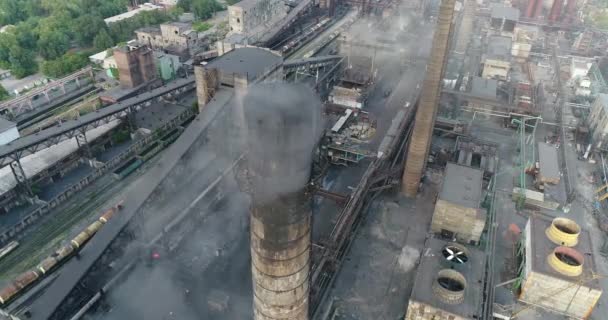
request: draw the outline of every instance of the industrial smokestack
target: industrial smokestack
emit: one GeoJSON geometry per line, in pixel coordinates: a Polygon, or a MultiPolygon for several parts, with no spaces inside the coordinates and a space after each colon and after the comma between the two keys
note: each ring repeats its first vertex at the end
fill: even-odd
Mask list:
{"type": "Polygon", "coordinates": [[[564,0],[554,0],[553,4],[550,11],[549,17],[549,21],[554,22],[558,21],[561,15],[564,2],[564,0]]]}
{"type": "Polygon", "coordinates": [[[438,23],[434,35],[431,57],[427,67],[427,73],[424,81],[421,95],[407,156],[406,165],[402,181],[402,192],[409,197],[414,197],[417,193],[418,188],[427,160],[437,109],[445,63],[448,49],[449,36],[451,31],[455,0],[442,0],[438,17],[438,23]]]}
{"type": "Polygon", "coordinates": [[[526,11],[526,17],[529,18],[533,18],[535,10],[536,4],[537,6],[537,1],[535,0],[529,0],[528,5],[526,11]]]}
{"type": "Polygon", "coordinates": [[[321,120],[321,104],[312,90],[304,86],[293,86],[269,84],[250,89],[244,100],[245,119],[247,126],[248,163],[252,202],[250,214],[251,218],[251,242],[254,320],[285,319],[303,320],[308,319],[311,221],[312,208],[311,195],[307,189],[311,169],[313,149],[319,137],[321,120]]]}

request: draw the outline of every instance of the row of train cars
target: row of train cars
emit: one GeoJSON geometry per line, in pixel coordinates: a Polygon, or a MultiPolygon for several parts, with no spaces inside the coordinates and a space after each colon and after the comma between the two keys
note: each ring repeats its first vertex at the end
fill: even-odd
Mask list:
{"type": "MultiPolygon", "coordinates": [[[[100,217],[81,232],[68,243],[62,246],[49,256],[41,261],[36,267],[19,275],[15,279],[0,290],[0,304],[5,305],[18,296],[26,291],[33,284],[78,253],[81,247],[85,245],[117,212],[122,209],[122,202],[119,202],[118,204],[105,211],[100,217]]],[[[3,254],[9,254],[11,250],[17,247],[18,242],[13,242],[6,246],[7,251],[3,254]]]]}
{"type": "Polygon", "coordinates": [[[304,34],[289,42],[285,45],[280,50],[283,55],[288,54],[293,50],[297,48],[302,42],[312,36],[318,31],[323,29],[331,20],[330,18],[324,18],[316,24],[311,27],[304,32],[304,34]]]}

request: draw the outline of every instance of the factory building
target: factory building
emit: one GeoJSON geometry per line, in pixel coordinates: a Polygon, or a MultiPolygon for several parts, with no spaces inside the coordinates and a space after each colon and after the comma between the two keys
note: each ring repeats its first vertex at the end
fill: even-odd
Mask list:
{"type": "Polygon", "coordinates": [[[470,93],[476,97],[478,97],[495,100],[497,96],[498,81],[493,79],[489,79],[476,76],[472,78],[471,85],[471,91],[470,93]]]}
{"type": "Polygon", "coordinates": [[[456,141],[454,156],[454,160],[457,164],[480,169],[484,171],[484,178],[488,179],[496,172],[499,160],[497,155],[498,147],[495,143],[470,137],[459,136],[456,141]]]}
{"type": "Polygon", "coordinates": [[[488,40],[488,44],[487,51],[484,58],[484,65],[482,75],[482,77],[495,79],[507,82],[511,65],[510,58],[511,58],[512,42],[511,37],[499,36],[491,36],[488,40]]]}
{"type": "Polygon", "coordinates": [[[107,25],[131,18],[145,11],[152,11],[156,10],[163,9],[163,7],[150,3],[143,3],[135,8],[124,13],[118,14],[118,15],[106,18],[104,21],[107,25]]]}
{"type": "Polygon", "coordinates": [[[486,210],[480,207],[483,193],[482,187],[483,181],[483,170],[452,163],[448,163],[445,170],[444,180],[436,202],[431,224],[431,231],[441,235],[446,238],[451,238],[466,244],[470,243],[474,244],[478,243],[484,229],[487,215],[486,210]]]}
{"type": "Polygon", "coordinates": [[[532,47],[534,43],[538,38],[539,31],[538,27],[534,26],[524,25],[517,25],[514,30],[512,39],[513,43],[512,47],[511,54],[514,58],[520,62],[525,62],[529,57],[532,47]]]}
{"type": "Polygon", "coordinates": [[[157,69],[154,62],[153,50],[146,46],[141,46],[125,45],[114,50],[114,58],[118,67],[119,79],[121,86],[125,88],[134,88],[157,79],[157,69]]]}
{"type": "Polygon", "coordinates": [[[596,273],[597,269],[593,254],[587,254],[592,252],[590,234],[582,229],[572,220],[563,218],[557,218],[552,221],[536,216],[532,216],[527,223],[520,242],[518,253],[522,266],[519,280],[520,286],[519,300],[527,304],[537,306],[574,319],[588,319],[602,293],[596,273]]]}
{"type": "Polygon", "coordinates": [[[17,124],[8,120],[7,120],[2,117],[0,117],[0,146],[5,145],[9,143],[14,140],[18,139],[20,136],[19,132],[17,128],[17,124]]]}
{"type": "Polygon", "coordinates": [[[492,7],[491,12],[491,28],[499,34],[506,35],[512,35],[519,19],[519,12],[516,8],[498,5],[492,7]]]}
{"type": "Polygon", "coordinates": [[[442,241],[434,238],[429,238],[422,255],[415,277],[412,293],[409,300],[405,320],[470,320],[482,318],[483,284],[485,265],[485,257],[482,251],[472,248],[467,248],[460,244],[442,241]]]}
{"type": "Polygon", "coordinates": [[[537,185],[552,184],[554,185],[559,183],[561,174],[558,161],[558,154],[557,149],[553,146],[549,144],[543,142],[539,142],[538,145],[539,162],[538,169],[538,173],[536,177],[537,185]]]}
{"type": "MultiPolygon", "coordinates": [[[[244,0],[232,5],[228,6],[228,20],[231,34],[241,34],[253,40],[260,38],[262,34],[280,20],[286,16],[287,12],[287,7],[284,1],[278,0],[244,0]]],[[[250,40],[250,43],[255,42],[250,40]]]]}
{"type": "Polygon", "coordinates": [[[210,100],[220,86],[241,90],[254,83],[266,81],[266,82],[280,80],[283,78],[282,66],[283,62],[281,55],[268,49],[256,47],[243,47],[232,50],[208,63],[195,65],[195,74],[197,86],[197,92],[199,108],[203,108],[210,100]]]}
{"type": "Polygon", "coordinates": [[[206,44],[205,39],[207,38],[201,35],[193,29],[191,23],[175,22],[170,23],[160,24],[160,27],[147,27],[141,28],[135,31],[136,36],[139,43],[147,45],[154,49],[161,49],[185,57],[203,49],[206,44]]]}
{"type": "Polygon", "coordinates": [[[588,118],[589,128],[591,132],[591,141],[593,148],[604,150],[607,141],[608,133],[608,95],[600,92],[591,107],[591,112],[588,118]]]}

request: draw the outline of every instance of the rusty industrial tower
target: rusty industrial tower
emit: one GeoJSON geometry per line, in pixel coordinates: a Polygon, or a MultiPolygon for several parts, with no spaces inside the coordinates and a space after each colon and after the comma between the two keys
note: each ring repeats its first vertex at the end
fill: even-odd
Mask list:
{"type": "Polygon", "coordinates": [[[320,103],[311,100],[315,93],[304,87],[266,85],[250,90],[245,99],[245,120],[247,125],[248,165],[248,173],[251,190],[252,203],[250,212],[251,222],[251,243],[254,320],[279,319],[308,320],[312,200],[307,188],[310,176],[313,149],[320,116],[320,103]]]}
{"type": "Polygon", "coordinates": [[[427,73],[424,81],[420,100],[415,120],[414,127],[408,151],[405,169],[402,180],[402,191],[406,196],[411,197],[416,196],[418,188],[426,163],[435,120],[443,75],[446,56],[447,56],[449,40],[454,10],[455,0],[442,0],[438,17],[437,29],[435,31],[434,35],[430,60],[427,66],[427,73]]]}

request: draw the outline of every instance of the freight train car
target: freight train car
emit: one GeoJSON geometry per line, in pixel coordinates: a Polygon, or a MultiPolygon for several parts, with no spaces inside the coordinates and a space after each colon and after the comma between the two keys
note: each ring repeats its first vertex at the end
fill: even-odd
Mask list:
{"type": "Polygon", "coordinates": [[[71,240],[70,243],[63,246],[58,249],[51,255],[43,260],[33,269],[25,272],[20,275],[2,289],[0,291],[0,304],[4,305],[23,292],[32,284],[45,275],[60,264],[64,262],[80,249],[86,242],[90,240],[99,229],[112,218],[113,215],[122,208],[122,202],[103,213],[96,221],[92,223],[84,230],[71,240]]]}

